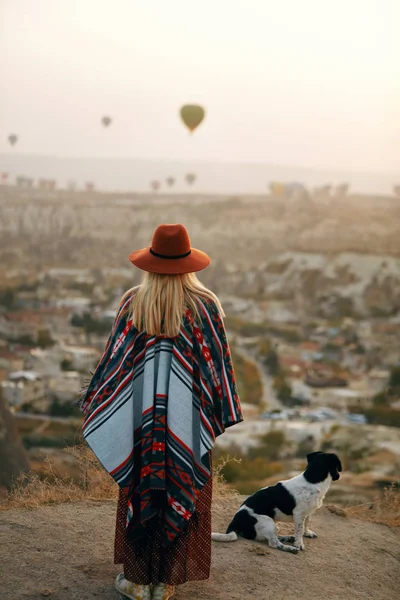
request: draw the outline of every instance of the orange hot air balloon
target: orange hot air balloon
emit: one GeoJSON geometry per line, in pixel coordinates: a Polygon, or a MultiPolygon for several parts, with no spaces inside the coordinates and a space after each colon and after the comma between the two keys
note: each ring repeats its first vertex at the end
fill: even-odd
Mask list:
{"type": "Polygon", "coordinates": [[[1,175],[1,180],[3,184],[6,184],[7,182],[9,173],[7,172],[2,172],[1,175]]]}
{"type": "Polygon", "coordinates": [[[191,133],[193,133],[197,127],[201,124],[204,119],[205,115],[205,110],[202,106],[198,105],[190,105],[188,104],[181,107],[180,111],[180,115],[184,125],[188,128],[191,133]]]}
{"type": "Polygon", "coordinates": [[[104,127],[108,127],[112,122],[112,121],[111,117],[105,115],[105,116],[102,117],[101,121],[104,127]]]}
{"type": "Polygon", "coordinates": [[[160,181],[156,180],[153,180],[150,185],[151,185],[151,187],[156,193],[160,188],[160,181]]]}
{"type": "Polygon", "coordinates": [[[270,190],[272,195],[276,197],[281,197],[284,195],[285,191],[285,186],[283,183],[279,182],[271,182],[269,185],[270,190]]]}
{"type": "Polygon", "coordinates": [[[14,146],[18,140],[18,136],[14,134],[10,134],[8,137],[8,140],[11,146],[14,146]]]}

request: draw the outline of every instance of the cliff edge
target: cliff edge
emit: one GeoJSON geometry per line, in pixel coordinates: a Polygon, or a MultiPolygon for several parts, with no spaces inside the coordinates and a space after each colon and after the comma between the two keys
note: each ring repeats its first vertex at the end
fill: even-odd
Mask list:
{"type": "MultiPolygon", "coordinates": [[[[254,600],[300,600],[327,600],[360,599],[387,600],[395,597],[400,587],[400,530],[334,514],[323,508],[314,518],[312,527],[320,536],[315,540],[306,540],[306,551],[293,555],[273,550],[262,544],[242,540],[229,544],[213,543],[212,571],[209,581],[185,584],[178,589],[177,600],[242,600],[248,598],[254,600]]],[[[104,502],[80,502],[46,506],[35,509],[11,509],[0,512],[0,600],[42,600],[44,596],[54,600],[118,600],[118,595],[113,586],[114,577],[120,570],[113,562],[113,543],[116,505],[114,501],[104,502]]],[[[241,497],[216,499],[214,503],[214,531],[223,531],[232,515],[241,502],[241,497]]],[[[291,525],[281,525],[281,531],[291,531],[291,525]]]]}

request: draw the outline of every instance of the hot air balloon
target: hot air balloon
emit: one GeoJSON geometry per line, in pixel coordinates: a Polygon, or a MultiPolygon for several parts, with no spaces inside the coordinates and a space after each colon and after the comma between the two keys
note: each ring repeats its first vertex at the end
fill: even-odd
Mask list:
{"type": "Polygon", "coordinates": [[[196,128],[200,125],[203,120],[205,116],[205,111],[203,107],[199,105],[184,105],[180,110],[180,115],[183,122],[192,134],[196,128]]]}
{"type": "Polygon", "coordinates": [[[105,116],[102,117],[101,121],[104,127],[108,127],[112,122],[112,121],[111,117],[105,115],[105,116]]]}
{"type": "Polygon", "coordinates": [[[168,177],[167,179],[166,177],[166,182],[169,187],[173,187],[173,186],[175,183],[175,178],[173,177],[168,177]]]}
{"type": "Polygon", "coordinates": [[[160,188],[160,181],[156,180],[153,180],[150,185],[151,185],[151,187],[156,193],[160,188]]]}
{"type": "Polygon", "coordinates": [[[186,181],[189,185],[191,185],[195,182],[196,178],[196,175],[193,173],[187,173],[185,177],[186,181]]]}
{"type": "Polygon", "coordinates": [[[8,177],[9,173],[5,172],[2,172],[1,174],[1,178],[2,184],[6,184],[7,182],[8,177]]]}
{"type": "Polygon", "coordinates": [[[8,140],[11,146],[14,146],[18,140],[18,136],[14,134],[10,134],[8,137],[8,140]]]}
{"type": "Polygon", "coordinates": [[[285,192],[285,186],[283,183],[279,182],[271,182],[269,185],[270,190],[272,195],[276,197],[280,197],[284,196],[285,192]]]}

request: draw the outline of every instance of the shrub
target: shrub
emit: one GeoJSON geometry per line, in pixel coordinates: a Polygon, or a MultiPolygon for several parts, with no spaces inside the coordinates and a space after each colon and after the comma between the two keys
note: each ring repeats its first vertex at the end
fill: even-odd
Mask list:
{"type": "MultiPolygon", "coordinates": [[[[72,456],[77,468],[77,477],[68,477],[61,475],[51,460],[47,457],[43,466],[43,470],[40,475],[33,472],[20,476],[15,482],[11,490],[6,497],[6,503],[0,507],[2,509],[15,508],[34,508],[48,504],[82,501],[101,501],[117,499],[119,487],[100,464],[90,449],[83,445],[79,445],[63,450],[68,456],[72,456]]],[[[215,465],[213,472],[213,492],[216,497],[234,495],[235,491],[227,486],[222,474],[223,468],[226,462],[221,461],[221,466],[215,465]]]]}
{"type": "Polygon", "coordinates": [[[37,345],[41,348],[47,348],[53,346],[55,343],[47,329],[42,329],[38,331],[37,341],[37,345]]]}
{"type": "Polygon", "coordinates": [[[52,416],[63,416],[67,417],[72,416],[81,417],[82,415],[81,411],[75,404],[68,402],[61,403],[56,399],[54,399],[51,404],[49,410],[49,414],[52,416]]]}
{"type": "Polygon", "coordinates": [[[400,427],[400,410],[395,410],[387,406],[376,406],[371,408],[364,411],[364,413],[370,423],[374,424],[378,424],[395,427],[400,427]]]}
{"type": "Polygon", "coordinates": [[[346,509],[346,513],[368,521],[387,525],[393,527],[400,527],[400,489],[394,482],[383,490],[383,492],[376,496],[373,502],[369,502],[359,505],[349,507],[346,509]]]}
{"type": "Polygon", "coordinates": [[[45,472],[42,477],[33,472],[23,475],[17,479],[7,498],[5,508],[15,507],[20,508],[35,508],[42,505],[64,502],[72,502],[80,500],[107,500],[117,498],[118,486],[99,463],[91,451],[86,446],[77,446],[64,451],[73,456],[77,465],[79,474],[77,478],[63,477],[48,458],[45,463],[45,472]]]}

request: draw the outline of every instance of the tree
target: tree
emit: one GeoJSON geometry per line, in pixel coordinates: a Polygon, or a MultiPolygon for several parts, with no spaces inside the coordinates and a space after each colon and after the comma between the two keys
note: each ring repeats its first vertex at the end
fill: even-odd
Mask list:
{"type": "Polygon", "coordinates": [[[0,487],[4,486],[8,489],[10,489],[15,479],[24,472],[28,472],[30,468],[28,458],[24,448],[23,448],[15,418],[9,409],[6,400],[0,393],[0,487]]]}
{"type": "Polygon", "coordinates": [[[49,414],[53,416],[61,416],[65,417],[74,416],[80,417],[81,415],[80,409],[72,403],[66,402],[60,403],[58,399],[54,398],[50,406],[49,410],[49,414]]]}
{"type": "Polygon", "coordinates": [[[7,310],[11,310],[14,306],[15,302],[15,293],[13,289],[8,287],[4,290],[0,291],[0,305],[4,306],[7,310]]]}
{"type": "Polygon", "coordinates": [[[41,348],[47,348],[54,345],[54,343],[55,343],[47,329],[42,329],[38,331],[37,341],[37,345],[41,348]]]}
{"type": "Polygon", "coordinates": [[[274,376],[278,375],[281,371],[281,367],[278,355],[276,351],[277,350],[271,349],[265,359],[265,363],[267,367],[268,371],[270,375],[274,376]]]}
{"type": "Polygon", "coordinates": [[[278,353],[272,343],[269,339],[265,337],[260,342],[258,346],[259,354],[267,369],[269,374],[273,376],[277,375],[281,370],[278,353]]]}
{"type": "Polygon", "coordinates": [[[373,405],[377,407],[388,406],[389,402],[388,396],[385,390],[373,396],[373,405]]]}
{"type": "Polygon", "coordinates": [[[74,370],[74,368],[71,359],[65,358],[61,361],[60,366],[61,370],[65,371],[69,371],[74,370]]]}
{"type": "Polygon", "coordinates": [[[292,396],[292,391],[291,387],[287,382],[283,374],[281,373],[275,377],[273,385],[277,395],[278,399],[284,404],[290,404],[291,394],[292,396]]]}
{"type": "Polygon", "coordinates": [[[400,392],[400,365],[398,366],[392,367],[389,378],[388,385],[389,389],[396,392],[400,392]]]}
{"type": "Polygon", "coordinates": [[[374,407],[387,407],[400,396],[400,366],[394,366],[391,370],[387,384],[383,390],[373,397],[373,403],[374,407]]]}

